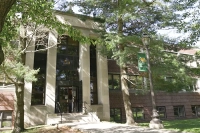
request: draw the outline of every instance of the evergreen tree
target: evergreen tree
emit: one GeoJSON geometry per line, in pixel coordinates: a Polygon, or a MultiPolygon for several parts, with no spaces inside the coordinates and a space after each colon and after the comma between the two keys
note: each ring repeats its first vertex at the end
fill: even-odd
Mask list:
{"type": "Polygon", "coordinates": [[[147,33],[155,36],[157,29],[161,28],[167,24],[165,20],[170,20],[174,13],[168,12],[167,1],[163,1],[161,2],[157,1],[147,2],[149,1],[133,0],[135,1],[129,0],[97,0],[99,1],[93,0],[85,0],[80,2],[78,1],[73,3],[80,6],[80,10],[83,14],[90,15],[94,15],[94,20],[98,21],[98,18],[104,21],[101,26],[102,31],[98,31],[101,36],[101,40],[98,40],[95,42],[105,44],[105,47],[109,50],[111,50],[113,55],[112,58],[116,60],[120,66],[121,81],[123,97],[126,114],[126,124],[136,124],[132,117],[131,104],[129,97],[129,92],[126,80],[127,78],[127,65],[133,63],[134,59],[139,51],[143,48],[143,43],[142,45],[141,38],[142,34],[147,33]]]}
{"type": "Polygon", "coordinates": [[[200,22],[199,24],[200,18],[197,16],[199,16],[199,12],[200,4],[198,0],[194,0],[184,1],[178,0],[176,1],[172,1],[171,5],[170,5],[177,17],[174,19],[173,26],[176,30],[177,28],[177,32],[183,35],[185,37],[181,39],[183,40],[179,40],[179,44],[181,44],[186,47],[189,46],[196,45],[200,40],[199,33],[200,35],[200,22]]]}
{"type": "MultiPolygon", "coordinates": [[[[15,117],[13,133],[18,133],[24,130],[24,88],[25,82],[30,82],[36,80],[35,75],[40,70],[32,70],[25,66],[25,61],[26,53],[31,51],[27,51],[27,48],[32,47],[31,42],[35,36],[44,39],[44,35],[50,31],[57,30],[58,34],[62,34],[66,33],[70,36],[75,40],[78,40],[84,42],[90,40],[85,37],[81,36],[81,33],[70,26],[66,24],[63,24],[56,19],[54,13],[53,9],[54,3],[43,0],[28,0],[22,0],[15,4],[12,8],[9,13],[4,24],[4,28],[0,34],[0,42],[2,45],[5,52],[5,61],[1,67],[1,71],[5,73],[6,76],[10,83],[14,83],[16,95],[15,117]]],[[[51,47],[44,44],[43,43],[42,50],[46,50],[51,47]]],[[[35,52],[34,50],[30,52],[35,52]]],[[[38,45],[37,43],[34,45],[38,45]]]]}
{"type": "Polygon", "coordinates": [[[129,93],[127,83],[125,79],[127,79],[127,66],[133,64],[137,64],[137,53],[144,49],[141,40],[142,34],[146,33],[151,35],[150,54],[150,61],[152,68],[153,77],[154,85],[155,89],[169,91],[173,92],[178,91],[184,88],[188,88],[195,81],[191,77],[190,69],[185,65],[186,61],[181,62],[177,56],[168,52],[164,52],[164,46],[172,42],[170,39],[161,38],[156,34],[157,30],[168,27],[175,27],[177,21],[174,21],[179,17],[176,13],[172,7],[172,2],[167,0],[161,1],[154,0],[150,1],[142,0],[99,0],[85,0],[81,1],[75,1],[73,4],[80,6],[80,12],[86,15],[93,16],[95,21],[100,22],[100,30],[96,30],[101,37],[95,42],[98,44],[104,44],[107,50],[103,49],[104,54],[106,50],[111,51],[112,58],[117,61],[120,67],[121,80],[123,97],[126,114],[126,124],[133,124],[135,123],[132,117],[131,104],[129,97],[129,93]],[[166,82],[165,77],[169,75],[174,78],[173,82],[166,82]]]}

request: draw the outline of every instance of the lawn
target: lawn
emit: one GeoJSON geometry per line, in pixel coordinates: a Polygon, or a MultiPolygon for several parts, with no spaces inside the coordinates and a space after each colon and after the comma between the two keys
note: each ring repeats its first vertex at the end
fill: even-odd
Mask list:
{"type": "MultiPolygon", "coordinates": [[[[20,133],[82,133],[82,132],[76,129],[73,129],[67,126],[64,126],[64,125],[57,128],[57,126],[49,126],[43,125],[45,126],[39,126],[28,128],[24,131],[20,133]]],[[[2,133],[10,133],[13,131],[11,130],[8,130],[4,131],[0,131],[2,133]]]]}
{"type": "MultiPolygon", "coordinates": [[[[198,119],[194,119],[180,120],[164,121],[163,120],[163,124],[165,129],[173,129],[171,130],[181,131],[193,133],[200,133],[200,118],[198,119]]],[[[149,126],[149,123],[139,123],[140,126],[149,126]]]]}

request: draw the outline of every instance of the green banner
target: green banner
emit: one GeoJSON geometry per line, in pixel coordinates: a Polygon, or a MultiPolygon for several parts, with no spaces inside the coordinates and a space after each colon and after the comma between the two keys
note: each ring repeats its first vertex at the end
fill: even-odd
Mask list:
{"type": "Polygon", "coordinates": [[[139,71],[143,72],[147,72],[148,70],[148,66],[147,62],[146,55],[145,53],[139,53],[137,54],[138,60],[138,67],[139,71]]]}

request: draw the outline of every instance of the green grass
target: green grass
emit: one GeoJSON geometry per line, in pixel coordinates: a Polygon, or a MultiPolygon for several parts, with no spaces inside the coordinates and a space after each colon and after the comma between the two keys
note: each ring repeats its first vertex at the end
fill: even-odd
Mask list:
{"type": "MultiPolygon", "coordinates": [[[[200,133],[200,117],[199,119],[195,119],[179,120],[163,121],[164,128],[167,129],[179,131],[184,132],[196,133],[200,133]]],[[[26,130],[23,132],[21,133],[38,133],[42,131],[44,132],[46,130],[51,130],[56,132],[55,128],[57,127],[45,126],[40,126],[36,127],[30,128],[26,130]],[[44,129],[45,128],[47,129],[44,129]]],[[[149,123],[139,123],[139,126],[144,126],[148,127],[149,125],[149,123]]],[[[4,131],[1,133],[11,133],[11,129],[10,131],[4,131]]],[[[75,132],[74,130],[73,133],[75,132]]],[[[80,133],[79,131],[78,133],[80,133]]]]}
{"type": "MultiPolygon", "coordinates": [[[[195,133],[200,133],[200,117],[199,119],[195,119],[179,120],[163,121],[163,124],[165,129],[169,129],[179,131],[183,132],[182,131],[186,132],[195,133]]],[[[150,123],[139,123],[140,126],[147,126],[148,128],[149,124],[150,123]]]]}
{"type": "MultiPolygon", "coordinates": [[[[72,129],[69,127],[65,125],[59,125],[57,129],[57,125],[53,126],[43,125],[38,125],[40,126],[35,126],[28,128],[27,128],[22,132],[20,133],[82,133],[80,130],[76,129],[72,129]]],[[[0,131],[2,133],[10,133],[13,131],[11,130],[7,130],[3,131],[0,131]]]]}

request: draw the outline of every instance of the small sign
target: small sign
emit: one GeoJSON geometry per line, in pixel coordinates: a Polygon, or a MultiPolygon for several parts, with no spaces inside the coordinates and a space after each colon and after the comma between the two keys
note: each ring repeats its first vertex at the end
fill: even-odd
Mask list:
{"type": "Polygon", "coordinates": [[[148,67],[146,55],[145,53],[139,53],[137,54],[138,60],[138,68],[140,72],[147,72],[148,71],[148,67]]]}

